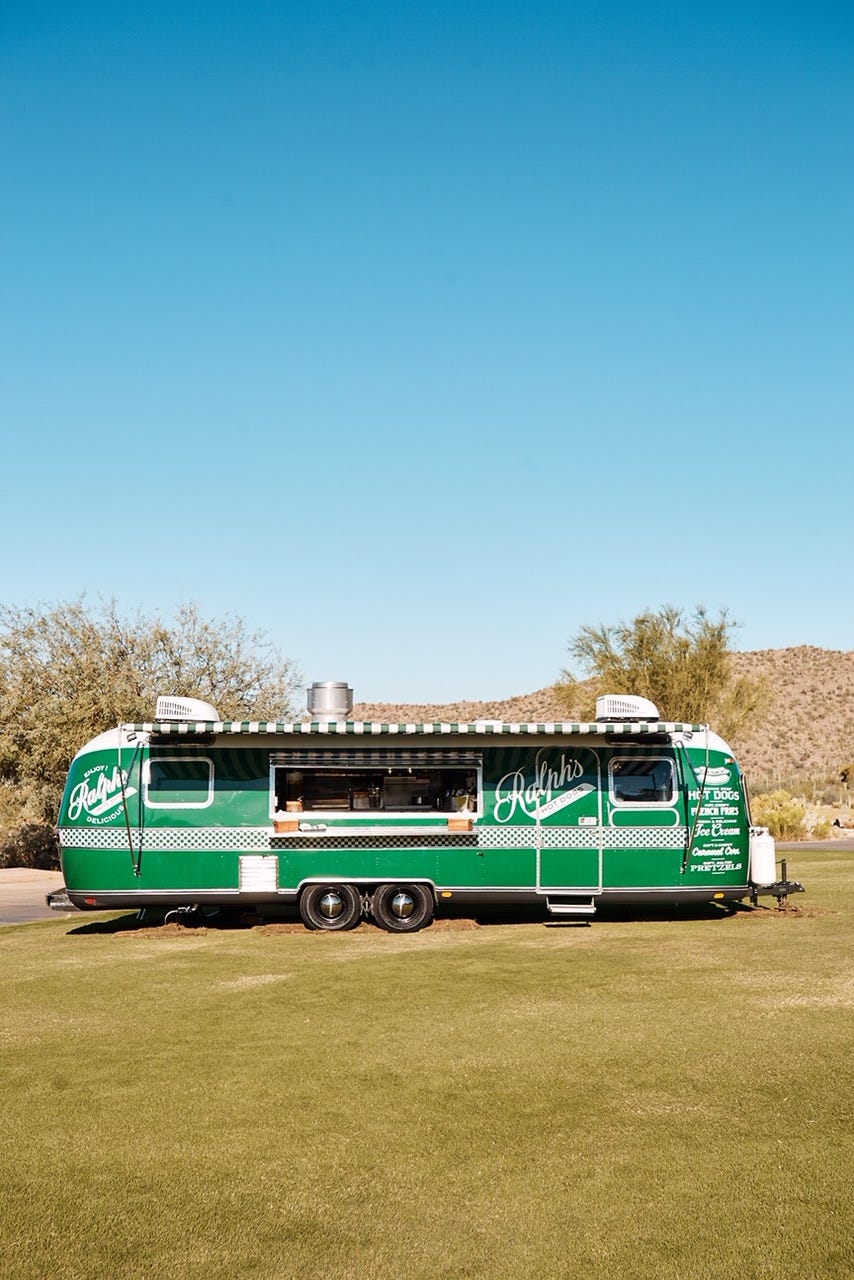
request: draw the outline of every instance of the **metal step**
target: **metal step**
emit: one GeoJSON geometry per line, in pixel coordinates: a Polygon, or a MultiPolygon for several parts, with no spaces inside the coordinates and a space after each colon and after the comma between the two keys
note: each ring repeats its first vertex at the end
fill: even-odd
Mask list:
{"type": "Polygon", "coordinates": [[[547,911],[552,915],[571,916],[593,916],[597,910],[592,895],[588,900],[571,899],[557,900],[546,898],[547,911]]]}

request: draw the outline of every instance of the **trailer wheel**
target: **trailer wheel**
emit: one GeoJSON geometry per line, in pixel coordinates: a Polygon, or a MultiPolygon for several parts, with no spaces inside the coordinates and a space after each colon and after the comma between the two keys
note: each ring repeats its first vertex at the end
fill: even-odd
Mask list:
{"type": "Polygon", "coordinates": [[[377,925],[391,932],[415,932],[431,922],[433,914],[433,900],[429,889],[425,885],[406,883],[392,883],[379,886],[371,898],[371,913],[377,925]]]}
{"type": "Polygon", "coordinates": [[[299,901],[300,914],[306,927],[313,930],[342,931],[354,928],[360,921],[362,909],[362,902],[360,894],[354,886],[345,884],[315,884],[307,887],[303,892],[299,901]]]}

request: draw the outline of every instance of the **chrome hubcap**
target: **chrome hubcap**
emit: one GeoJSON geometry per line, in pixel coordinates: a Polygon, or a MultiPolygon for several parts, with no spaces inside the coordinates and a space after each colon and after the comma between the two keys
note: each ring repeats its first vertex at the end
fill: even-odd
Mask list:
{"type": "Polygon", "coordinates": [[[405,919],[411,916],[415,907],[414,899],[407,893],[401,891],[394,895],[390,905],[392,913],[399,919],[405,919]]]}
{"type": "Polygon", "coordinates": [[[318,905],[318,909],[321,915],[326,919],[333,920],[337,918],[341,915],[344,908],[344,904],[340,895],[333,891],[329,891],[320,898],[318,905]]]}

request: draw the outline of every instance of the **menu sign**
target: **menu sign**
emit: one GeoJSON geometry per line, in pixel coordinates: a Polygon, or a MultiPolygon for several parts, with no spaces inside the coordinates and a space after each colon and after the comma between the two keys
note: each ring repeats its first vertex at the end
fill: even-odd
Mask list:
{"type": "Polygon", "coordinates": [[[690,825],[694,835],[691,861],[688,869],[690,874],[723,875],[745,871],[745,855],[747,844],[746,818],[739,789],[732,785],[731,771],[725,766],[697,770],[700,782],[706,785],[688,791],[690,825]]]}

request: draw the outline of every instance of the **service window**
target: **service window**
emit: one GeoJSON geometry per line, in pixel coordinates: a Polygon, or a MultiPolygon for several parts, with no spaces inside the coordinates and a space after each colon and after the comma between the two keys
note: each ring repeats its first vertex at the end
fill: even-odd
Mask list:
{"type": "Polygon", "coordinates": [[[212,803],[214,795],[214,762],[208,757],[159,756],[146,761],[143,768],[143,792],[146,805],[152,808],[176,809],[205,808],[212,803]]]}
{"type": "Polygon", "coordinates": [[[271,808],[280,811],[337,814],[351,813],[366,817],[460,813],[477,816],[480,805],[480,758],[468,753],[395,752],[352,753],[329,751],[296,755],[274,754],[271,759],[271,808]]]}
{"type": "Polygon", "coordinates": [[[631,758],[614,758],[609,765],[610,790],[612,801],[617,804],[645,805],[672,805],[676,797],[676,783],[674,765],[671,759],[663,757],[631,758]]]}

